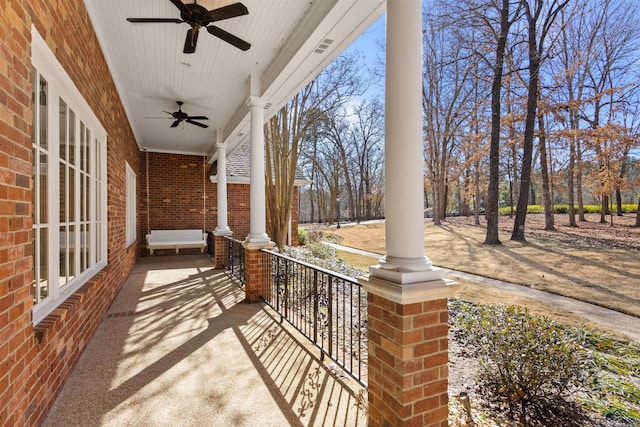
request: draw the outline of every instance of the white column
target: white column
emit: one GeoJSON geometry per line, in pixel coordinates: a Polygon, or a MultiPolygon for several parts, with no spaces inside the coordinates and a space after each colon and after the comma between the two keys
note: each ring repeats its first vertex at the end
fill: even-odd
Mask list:
{"type": "Polygon", "coordinates": [[[245,241],[248,243],[269,243],[270,239],[266,233],[266,208],[265,185],[265,153],[264,130],[264,102],[260,97],[254,96],[250,96],[248,102],[250,109],[251,116],[250,139],[250,232],[245,241]]]}
{"type": "Polygon", "coordinates": [[[422,0],[387,0],[386,35],[385,180],[385,218],[386,254],[380,261],[378,266],[370,267],[370,274],[395,282],[408,283],[440,279],[442,274],[434,272],[430,261],[424,256],[423,179],[422,88],[422,0]]]}
{"type": "Polygon", "coordinates": [[[218,223],[214,233],[216,235],[223,236],[232,234],[232,232],[228,226],[227,191],[226,170],[226,147],[222,141],[222,129],[217,129],[217,140],[216,144],[217,154],[217,215],[218,223]]]}

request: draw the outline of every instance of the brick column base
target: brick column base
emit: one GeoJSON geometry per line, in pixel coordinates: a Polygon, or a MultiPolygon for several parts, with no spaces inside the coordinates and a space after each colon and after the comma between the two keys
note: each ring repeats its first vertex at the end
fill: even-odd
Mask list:
{"type": "Polygon", "coordinates": [[[447,299],[414,303],[403,305],[370,293],[368,297],[369,347],[369,426],[446,426],[448,418],[448,318],[447,299]]]}
{"type": "Polygon", "coordinates": [[[265,244],[253,244],[244,242],[245,258],[245,302],[252,303],[260,302],[262,297],[271,285],[271,257],[267,254],[263,253],[260,249],[271,249],[275,246],[272,242],[265,244]]]}
{"type": "MultiPolygon", "coordinates": [[[[444,427],[448,425],[448,313],[447,300],[458,287],[457,283],[442,278],[442,270],[435,269],[420,274],[429,280],[421,282],[398,283],[372,275],[358,280],[368,292],[368,400],[368,426],[421,426],[444,427]]],[[[411,273],[399,278],[412,277],[411,273]]],[[[376,267],[370,267],[376,274],[376,267]]]]}
{"type": "Polygon", "coordinates": [[[225,258],[225,250],[227,245],[227,241],[224,236],[220,235],[214,235],[214,264],[216,269],[220,269],[224,268],[225,258]]]}

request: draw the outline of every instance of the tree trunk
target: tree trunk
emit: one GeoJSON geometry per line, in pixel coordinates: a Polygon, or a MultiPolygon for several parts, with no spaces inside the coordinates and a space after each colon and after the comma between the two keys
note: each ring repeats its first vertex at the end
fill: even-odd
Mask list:
{"type": "Polygon", "coordinates": [[[470,204],[468,200],[468,196],[470,193],[469,189],[470,181],[470,168],[466,168],[463,177],[463,184],[462,189],[463,187],[462,195],[460,189],[458,191],[458,197],[460,208],[460,212],[462,216],[469,217],[470,215],[470,204]]]}
{"type": "Polygon", "coordinates": [[[533,179],[531,173],[532,172],[528,172],[530,173],[529,181],[530,179],[529,189],[530,193],[529,196],[529,200],[528,204],[535,205],[537,205],[537,201],[536,197],[535,188],[533,183],[533,179]]]}
{"type": "Polygon", "coordinates": [[[491,88],[491,132],[489,162],[489,182],[485,207],[485,212],[487,220],[487,228],[484,244],[491,245],[501,244],[499,239],[498,222],[499,167],[500,141],[500,124],[501,126],[500,102],[505,53],[508,34],[511,26],[509,19],[510,0],[502,0],[502,6],[500,12],[500,31],[497,42],[495,62],[493,71],[494,73],[491,88]]]}
{"type": "Polygon", "coordinates": [[[439,194],[438,193],[435,189],[437,183],[434,183],[434,186],[432,192],[432,198],[433,202],[432,211],[433,221],[435,225],[441,225],[440,216],[439,214],[440,210],[439,206],[440,206],[439,194]]]}
{"type": "Polygon", "coordinates": [[[640,227],[640,197],[638,200],[638,203],[636,215],[635,227],[640,227]]]}
{"type": "Polygon", "coordinates": [[[312,183],[309,190],[310,211],[310,223],[314,223],[315,208],[315,204],[313,194],[314,194],[313,183],[312,183]]]}
{"type": "Polygon", "coordinates": [[[480,225],[479,215],[480,213],[480,184],[479,186],[480,178],[480,172],[479,168],[481,163],[478,161],[475,165],[475,183],[474,188],[475,186],[474,197],[474,211],[475,225],[480,225]]]}
{"type": "Polygon", "coordinates": [[[520,180],[521,184],[511,240],[518,241],[525,241],[525,225],[530,187],[533,152],[533,142],[537,109],[540,63],[541,59],[538,50],[536,30],[536,23],[531,14],[526,4],[524,9],[527,13],[528,29],[529,84],[527,98],[527,105],[523,143],[523,154],[521,174],[520,180]]]}
{"type": "Polygon", "coordinates": [[[607,223],[606,216],[609,212],[608,205],[609,199],[607,196],[603,195],[601,197],[600,218],[600,223],[607,223]]]}
{"type": "Polygon", "coordinates": [[[568,199],[568,203],[569,227],[577,227],[575,215],[574,185],[575,171],[575,145],[574,138],[576,137],[571,137],[569,142],[570,146],[569,165],[568,164],[567,177],[568,199]]]}
{"type": "Polygon", "coordinates": [[[616,206],[617,216],[623,216],[622,202],[621,191],[619,187],[617,187],[615,191],[616,201],[616,206]]]}
{"type": "Polygon", "coordinates": [[[577,173],[576,176],[576,187],[578,207],[578,221],[586,222],[586,219],[584,211],[583,191],[582,184],[583,170],[581,146],[580,142],[578,139],[576,146],[577,173]]]}
{"type": "Polygon", "coordinates": [[[544,120],[544,114],[540,113],[538,116],[539,128],[539,142],[540,160],[542,180],[543,199],[545,218],[545,230],[550,231],[555,231],[554,222],[554,213],[550,189],[550,183],[547,160],[546,139],[546,130],[544,120]]]}

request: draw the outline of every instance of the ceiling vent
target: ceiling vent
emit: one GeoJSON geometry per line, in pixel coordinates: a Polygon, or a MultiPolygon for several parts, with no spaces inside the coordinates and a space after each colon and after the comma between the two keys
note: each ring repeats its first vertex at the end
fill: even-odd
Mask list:
{"type": "Polygon", "coordinates": [[[327,48],[335,41],[326,37],[317,47],[314,51],[316,53],[320,54],[324,53],[327,48]]]}

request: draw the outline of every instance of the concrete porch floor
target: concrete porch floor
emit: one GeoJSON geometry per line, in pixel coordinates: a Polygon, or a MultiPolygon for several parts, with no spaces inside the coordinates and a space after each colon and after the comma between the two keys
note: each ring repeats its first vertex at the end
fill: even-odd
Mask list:
{"type": "Polygon", "coordinates": [[[285,323],[280,325],[278,315],[264,304],[243,304],[244,292],[221,271],[213,269],[211,260],[205,256],[142,257],[136,265],[63,388],[43,426],[249,426],[366,425],[367,418],[359,396],[367,394],[356,381],[346,377],[328,360],[319,361],[319,351],[285,323]]]}

